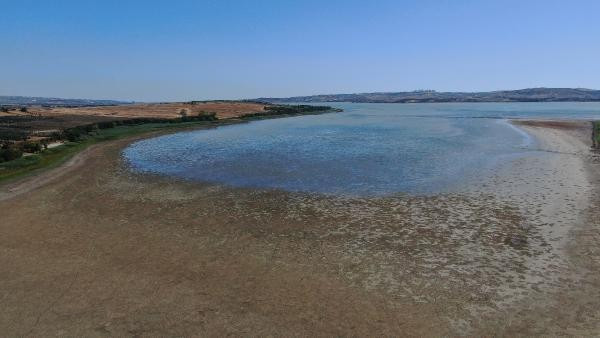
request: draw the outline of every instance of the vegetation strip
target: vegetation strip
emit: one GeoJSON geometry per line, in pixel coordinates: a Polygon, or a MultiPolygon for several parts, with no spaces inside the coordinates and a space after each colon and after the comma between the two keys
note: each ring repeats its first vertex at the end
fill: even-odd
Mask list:
{"type": "MultiPolygon", "coordinates": [[[[58,166],[79,152],[92,145],[100,142],[119,139],[147,133],[177,130],[205,126],[213,126],[244,122],[259,119],[326,113],[340,110],[325,106],[313,106],[301,105],[299,106],[267,106],[264,113],[241,114],[238,118],[224,119],[217,119],[214,113],[203,113],[196,116],[185,116],[175,119],[145,118],[137,118],[95,123],[68,128],[51,136],[51,141],[64,141],[64,144],[53,148],[48,148],[48,142],[43,143],[26,140],[17,144],[11,139],[4,138],[0,152],[0,182],[16,179],[42,170],[58,166]],[[24,151],[34,153],[27,156],[22,156],[24,151]]],[[[4,136],[14,136],[8,134],[4,136]]]]}

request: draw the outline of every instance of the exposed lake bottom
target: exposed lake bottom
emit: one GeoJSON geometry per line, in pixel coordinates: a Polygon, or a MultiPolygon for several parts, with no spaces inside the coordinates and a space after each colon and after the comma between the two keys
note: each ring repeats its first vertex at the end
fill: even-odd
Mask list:
{"type": "MultiPolygon", "coordinates": [[[[411,323],[423,323],[433,315],[439,320],[441,331],[416,331],[443,334],[469,333],[477,335],[528,333],[550,335],[565,334],[564,326],[571,325],[580,334],[596,332],[600,281],[597,266],[589,262],[590,257],[599,257],[593,248],[598,238],[598,211],[591,206],[599,200],[597,159],[589,150],[589,126],[584,122],[567,122],[557,128],[512,124],[505,118],[407,116],[369,127],[370,118],[347,110],[348,115],[325,115],[310,123],[309,130],[299,131],[294,128],[307,122],[303,118],[285,119],[290,125],[253,123],[225,131],[236,151],[230,152],[225,141],[212,148],[209,137],[204,138],[193,132],[176,139],[142,141],[125,150],[125,162],[137,172],[165,175],[193,181],[217,183],[203,187],[216,192],[232,191],[228,206],[243,224],[261,224],[253,230],[299,255],[317,269],[333,272],[353,287],[389,297],[388,305],[400,312],[409,304],[424,318],[413,318],[411,323]],[[197,157],[177,168],[156,160],[163,155],[151,155],[152,162],[136,162],[135,154],[147,155],[162,142],[165,147],[193,141],[222,153],[228,161],[207,161],[228,174],[220,176],[205,164],[197,165],[197,157]],[[206,169],[212,173],[209,180],[201,178],[206,169]],[[573,309],[585,312],[587,318],[581,318],[573,309]],[[278,135],[269,141],[264,140],[265,134],[278,135]]],[[[181,158],[175,150],[169,161],[181,158]]],[[[195,151],[183,146],[185,155],[195,151]]]]}
{"type": "MultiPolygon", "coordinates": [[[[190,201],[206,198],[211,203],[211,210],[227,209],[229,222],[240,223],[277,252],[268,260],[298,261],[302,267],[337,276],[353,288],[368,291],[373,302],[377,294],[387,299],[381,308],[394,313],[409,326],[401,329],[419,333],[488,335],[495,334],[522,334],[555,335],[563,333],[566,325],[583,334],[597,331],[596,303],[600,298],[595,288],[600,286],[598,270],[588,259],[598,255],[593,249],[598,232],[598,211],[591,207],[600,196],[593,180],[597,175],[597,160],[589,150],[589,124],[584,122],[564,122],[560,129],[522,125],[518,127],[533,139],[530,154],[499,163],[485,178],[472,178],[470,184],[457,191],[432,194],[396,194],[380,196],[354,196],[265,189],[239,189],[221,185],[191,184],[187,194],[190,201]],[[433,315],[436,319],[436,328],[423,329],[433,315]],[[586,318],[580,318],[575,310],[586,312],[586,318]],[[407,319],[407,309],[414,314],[407,319]]],[[[161,189],[157,199],[174,198],[161,189]]],[[[203,211],[202,219],[212,219],[213,211],[203,211]]]]}
{"type": "Polygon", "coordinates": [[[127,335],[133,332],[154,335],[218,335],[223,332],[242,335],[252,331],[275,336],[296,335],[313,336],[325,333],[335,336],[401,335],[422,336],[594,336],[600,329],[600,263],[599,161],[589,150],[589,122],[518,125],[535,139],[529,155],[498,163],[481,182],[473,176],[460,192],[426,194],[350,195],[249,187],[134,172],[121,154],[129,141],[109,142],[93,149],[84,162],[62,178],[19,197],[3,201],[2,246],[7,252],[0,267],[5,271],[3,306],[16,310],[4,313],[0,320],[13,336],[28,331],[37,320],[37,332],[127,335]],[[39,312],[52,303],[52,311],[39,312]]]}

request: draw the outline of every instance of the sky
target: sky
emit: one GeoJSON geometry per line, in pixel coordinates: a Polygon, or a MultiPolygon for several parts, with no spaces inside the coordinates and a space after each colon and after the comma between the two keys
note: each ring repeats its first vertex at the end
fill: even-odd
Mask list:
{"type": "Polygon", "coordinates": [[[427,89],[442,91],[481,91],[535,87],[580,87],[600,89],[600,1],[594,0],[519,0],[486,1],[452,0],[390,1],[385,0],[353,1],[223,0],[219,1],[47,0],[0,0],[2,23],[0,29],[0,95],[13,95],[150,101],[175,101],[197,99],[226,99],[427,89]]]}

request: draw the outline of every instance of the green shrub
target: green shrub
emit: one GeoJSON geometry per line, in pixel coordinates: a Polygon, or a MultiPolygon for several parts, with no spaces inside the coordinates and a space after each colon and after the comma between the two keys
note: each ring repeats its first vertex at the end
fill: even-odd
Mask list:
{"type": "Polygon", "coordinates": [[[77,127],[73,127],[75,128],[70,128],[65,130],[63,135],[68,141],[73,142],[79,141],[83,138],[85,134],[85,130],[83,128],[77,127]]]}
{"type": "Polygon", "coordinates": [[[216,113],[214,112],[200,112],[197,117],[199,120],[208,121],[213,121],[217,120],[216,113]]]}
{"type": "Polygon", "coordinates": [[[23,153],[18,147],[11,145],[4,145],[0,150],[0,162],[12,161],[21,157],[23,153]]]}
{"type": "Polygon", "coordinates": [[[184,116],[179,120],[182,122],[203,121],[213,121],[217,120],[216,113],[214,112],[199,112],[198,115],[194,116],[184,116]]]}
{"type": "Polygon", "coordinates": [[[28,142],[23,143],[22,148],[23,151],[29,153],[36,153],[42,150],[42,145],[38,142],[30,141],[26,141],[28,142]]]}
{"type": "Polygon", "coordinates": [[[50,139],[54,141],[56,141],[61,140],[66,138],[62,132],[54,132],[50,135],[50,139]]]}
{"type": "Polygon", "coordinates": [[[99,129],[106,129],[113,128],[115,127],[117,123],[114,121],[110,121],[108,122],[99,122],[97,125],[99,129]]]}
{"type": "Polygon", "coordinates": [[[331,111],[338,111],[340,110],[327,106],[297,105],[268,105],[264,107],[265,111],[261,112],[244,114],[240,117],[243,118],[264,117],[282,115],[294,115],[315,113],[331,111]]]}

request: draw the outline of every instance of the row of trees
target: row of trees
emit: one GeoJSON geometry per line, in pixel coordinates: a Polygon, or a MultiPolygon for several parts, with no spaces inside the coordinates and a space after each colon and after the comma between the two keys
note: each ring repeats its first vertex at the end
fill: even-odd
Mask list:
{"type": "Polygon", "coordinates": [[[185,122],[208,121],[212,121],[217,120],[216,113],[206,112],[200,112],[199,114],[190,116],[189,115],[180,113],[181,117],[176,119],[168,118],[138,118],[101,122],[65,129],[62,134],[55,137],[58,139],[65,139],[72,142],[80,141],[95,131],[102,129],[110,129],[118,126],[137,125],[151,123],[178,123],[185,122]]]}
{"type": "Polygon", "coordinates": [[[30,135],[28,131],[21,130],[13,128],[0,128],[0,162],[10,161],[21,157],[25,153],[36,153],[46,149],[50,141],[65,140],[71,142],[76,142],[81,141],[96,133],[100,130],[114,128],[118,126],[127,126],[151,123],[175,123],[205,121],[213,121],[217,120],[216,113],[212,112],[201,112],[195,115],[188,115],[187,111],[180,111],[181,117],[176,119],[168,118],[137,118],[111,121],[107,121],[67,128],[62,131],[51,134],[48,138],[37,141],[28,140],[30,135]]]}
{"type": "Polygon", "coordinates": [[[240,116],[243,118],[247,118],[268,116],[285,115],[298,115],[315,113],[333,111],[337,111],[337,110],[329,106],[298,105],[266,105],[263,112],[250,113],[240,116]]]}
{"type": "Polygon", "coordinates": [[[0,162],[4,162],[14,160],[22,157],[23,153],[37,153],[43,150],[43,149],[47,149],[48,143],[45,139],[41,141],[28,141],[20,143],[4,142],[0,145],[0,162]]]}
{"type": "Polygon", "coordinates": [[[23,150],[13,144],[9,143],[3,143],[0,147],[0,162],[10,161],[21,157],[23,153],[23,150]]]}

